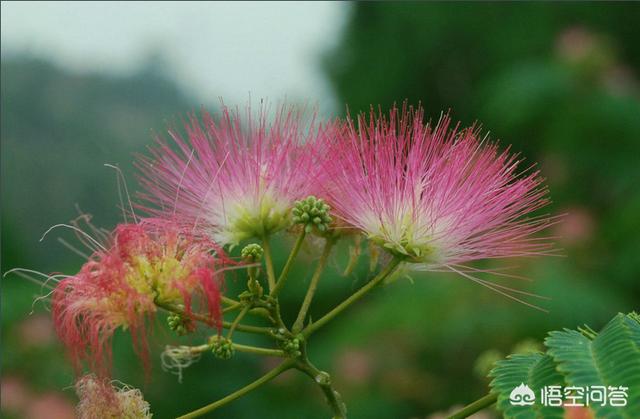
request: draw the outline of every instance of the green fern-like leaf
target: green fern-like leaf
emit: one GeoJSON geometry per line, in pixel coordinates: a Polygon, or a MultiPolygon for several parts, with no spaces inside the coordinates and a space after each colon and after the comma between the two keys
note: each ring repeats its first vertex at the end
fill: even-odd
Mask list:
{"type": "Polygon", "coordinates": [[[546,353],[512,355],[505,360],[498,361],[495,368],[490,372],[492,393],[497,394],[497,407],[507,419],[562,418],[564,413],[562,407],[543,406],[540,402],[540,389],[546,386],[558,385],[564,387],[573,386],[585,388],[592,386],[627,387],[627,403],[625,407],[612,406],[608,403],[602,407],[599,403],[592,403],[590,407],[597,418],[618,419],[640,419],[640,315],[633,313],[627,315],[619,314],[610,321],[600,333],[596,333],[587,326],[579,330],[552,331],[545,341],[546,353]],[[522,384],[527,385],[534,393],[537,400],[533,405],[525,406],[513,405],[509,399],[511,392],[522,384]]]}
{"type": "Polygon", "coordinates": [[[579,332],[570,330],[551,332],[545,342],[549,353],[557,364],[557,369],[566,376],[567,385],[583,387],[592,386],[621,386],[628,387],[628,398],[626,407],[602,406],[598,403],[591,406],[597,417],[610,418],[624,418],[635,419],[640,418],[640,348],[638,341],[640,324],[631,317],[619,313],[592,341],[579,332]]]}
{"type": "Polygon", "coordinates": [[[631,334],[631,338],[635,345],[640,351],[640,314],[633,312],[626,316],[625,317],[625,322],[631,334]]]}
{"type": "Polygon", "coordinates": [[[530,419],[563,418],[563,409],[559,407],[545,406],[539,403],[528,406],[520,406],[512,405],[509,399],[511,391],[521,384],[527,384],[538,398],[541,390],[544,386],[564,384],[564,378],[556,369],[553,359],[549,355],[538,353],[512,355],[505,360],[498,361],[489,376],[494,378],[490,385],[493,392],[498,394],[497,406],[506,418],[530,419]]]}

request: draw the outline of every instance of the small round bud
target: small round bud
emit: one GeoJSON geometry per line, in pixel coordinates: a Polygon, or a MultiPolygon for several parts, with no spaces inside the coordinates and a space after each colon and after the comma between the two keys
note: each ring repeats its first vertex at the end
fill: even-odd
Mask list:
{"type": "Polygon", "coordinates": [[[282,347],[285,352],[290,355],[294,356],[298,356],[301,354],[300,349],[304,338],[300,335],[296,335],[298,336],[287,339],[282,343],[282,347]]]}
{"type": "Polygon", "coordinates": [[[211,339],[212,351],[215,357],[220,359],[227,360],[233,357],[235,350],[231,341],[231,340],[221,336],[216,336],[211,339]]]}
{"type": "Polygon", "coordinates": [[[331,209],[329,205],[324,202],[324,200],[316,198],[315,196],[310,196],[302,200],[296,202],[292,211],[294,223],[303,225],[306,233],[310,233],[314,230],[314,226],[319,232],[324,232],[328,230],[330,224],[333,220],[329,214],[331,209]]]}
{"type": "Polygon", "coordinates": [[[170,329],[176,332],[180,336],[186,335],[194,330],[195,326],[194,322],[190,319],[186,318],[182,315],[173,313],[167,317],[167,322],[170,329]]]}
{"type": "Polygon", "coordinates": [[[242,259],[248,262],[255,262],[261,260],[264,252],[262,247],[258,243],[249,244],[242,249],[241,254],[242,259]]]}

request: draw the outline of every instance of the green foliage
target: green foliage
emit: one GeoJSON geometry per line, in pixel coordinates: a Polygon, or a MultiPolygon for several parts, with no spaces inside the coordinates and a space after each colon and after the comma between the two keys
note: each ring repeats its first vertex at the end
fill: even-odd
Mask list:
{"type": "Polygon", "coordinates": [[[494,392],[498,392],[498,408],[504,413],[505,417],[532,418],[563,418],[563,409],[558,407],[549,407],[536,403],[530,406],[516,406],[511,404],[509,400],[511,391],[523,383],[528,385],[535,394],[539,394],[542,387],[553,385],[561,385],[564,377],[556,370],[553,358],[546,354],[534,353],[536,354],[518,354],[511,356],[505,361],[499,361],[490,375],[496,378],[491,383],[494,392]]]}
{"type": "Polygon", "coordinates": [[[510,403],[510,392],[522,383],[528,385],[537,397],[543,387],[552,385],[581,387],[596,386],[628,387],[627,406],[618,407],[607,404],[594,403],[590,406],[598,417],[617,418],[640,418],[640,325],[637,314],[633,313],[628,315],[618,314],[596,335],[568,329],[550,332],[545,342],[546,353],[517,354],[498,362],[490,375],[494,379],[491,383],[492,391],[498,395],[497,407],[508,418],[563,418],[563,407],[544,406],[538,399],[533,405],[520,406],[510,403]]]}

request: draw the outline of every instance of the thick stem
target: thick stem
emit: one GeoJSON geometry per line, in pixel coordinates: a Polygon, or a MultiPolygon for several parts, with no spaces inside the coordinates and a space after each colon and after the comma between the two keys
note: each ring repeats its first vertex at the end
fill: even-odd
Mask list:
{"type": "Polygon", "coordinates": [[[302,333],[305,337],[309,336],[347,308],[365,295],[374,288],[393,272],[400,263],[400,259],[394,258],[389,263],[379,274],[341,303],[321,318],[304,329],[302,333]]]}
{"type": "Polygon", "coordinates": [[[266,266],[267,276],[268,283],[270,292],[275,288],[276,284],[275,274],[274,269],[272,255],[268,237],[264,237],[262,241],[263,243],[264,258],[266,266]]]}
{"type": "Polygon", "coordinates": [[[286,280],[288,276],[289,271],[296,257],[300,250],[304,240],[306,234],[303,228],[300,234],[299,234],[294,246],[280,275],[274,289],[273,287],[270,295],[274,298],[276,297],[283,287],[286,280]]]}
{"type": "Polygon", "coordinates": [[[447,418],[450,419],[461,419],[466,418],[477,412],[486,408],[494,404],[497,400],[497,394],[488,394],[482,398],[477,400],[447,418]]]}
{"type": "Polygon", "coordinates": [[[271,380],[292,367],[293,361],[291,360],[286,360],[280,365],[252,383],[217,401],[180,417],[177,419],[190,419],[199,417],[220,407],[241,397],[271,380]]]}
{"type": "Polygon", "coordinates": [[[306,374],[313,379],[316,384],[321,388],[326,398],[327,403],[332,410],[333,414],[332,419],[346,419],[347,415],[347,411],[346,406],[338,392],[334,388],[331,382],[331,378],[329,374],[320,370],[311,364],[307,359],[305,359],[296,363],[295,367],[306,374]]]}
{"type": "Polygon", "coordinates": [[[309,287],[305,296],[299,312],[292,328],[292,332],[295,334],[299,332],[304,326],[304,322],[314,296],[319,281],[329,258],[334,242],[333,240],[327,239],[323,252],[310,282],[309,287]]]}

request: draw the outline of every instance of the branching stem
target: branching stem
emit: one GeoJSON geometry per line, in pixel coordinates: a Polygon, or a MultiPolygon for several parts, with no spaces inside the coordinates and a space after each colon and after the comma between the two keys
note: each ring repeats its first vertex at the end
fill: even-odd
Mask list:
{"type": "Polygon", "coordinates": [[[331,382],[331,378],[329,374],[320,370],[310,363],[307,358],[300,360],[295,364],[295,368],[306,374],[313,379],[316,384],[320,387],[324,394],[327,402],[333,413],[332,419],[346,419],[347,412],[345,403],[342,400],[341,396],[334,388],[331,382]]]}

